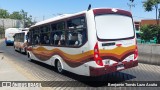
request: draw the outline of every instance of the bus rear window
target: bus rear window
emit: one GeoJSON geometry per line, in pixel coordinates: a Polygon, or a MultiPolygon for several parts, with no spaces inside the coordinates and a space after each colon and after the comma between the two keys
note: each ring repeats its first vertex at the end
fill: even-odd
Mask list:
{"type": "Polygon", "coordinates": [[[97,31],[97,35],[99,39],[106,39],[110,40],[111,38],[111,40],[116,39],[123,39],[133,37],[134,35],[133,25],[132,18],[127,16],[115,14],[105,14],[103,15],[96,15],[95,18],[96,27],[97,31]]]}

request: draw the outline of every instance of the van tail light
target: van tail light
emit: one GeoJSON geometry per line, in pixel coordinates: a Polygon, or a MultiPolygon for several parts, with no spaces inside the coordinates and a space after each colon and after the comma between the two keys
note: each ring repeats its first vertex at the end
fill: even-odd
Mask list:
{"type": "Polygon", "coordinates": [[[135,61],[138,57],[138,49],[136,44],[136,48],[134,52],[134,59],[135,61]]]}
{"type": "Polygon", "coordinates": [[[100,57],[99,52],[98,43],[96,43],[94,49],[94,59],[97,64],[101,66],[103,66],[102,58],[100,57]]]}

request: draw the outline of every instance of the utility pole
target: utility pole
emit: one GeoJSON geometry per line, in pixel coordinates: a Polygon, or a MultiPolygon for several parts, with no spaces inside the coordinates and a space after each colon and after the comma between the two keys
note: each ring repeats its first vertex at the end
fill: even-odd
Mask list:
{"type": "Polygon", "coordinates": [[[135,6],[134,2],[133,4],[134,0],[128,0],[131,2],[126,4],[129,6],[129,9],[132,14],[132,7],[136,7],[135,6]]]}

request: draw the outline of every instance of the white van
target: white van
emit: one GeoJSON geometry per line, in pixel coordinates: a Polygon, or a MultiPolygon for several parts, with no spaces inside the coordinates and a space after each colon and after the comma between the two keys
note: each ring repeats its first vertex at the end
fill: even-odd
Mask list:
{"type": "Polygon", "coordinates": [[[13,39],[14,34],[19,32],[22,31],[17,28],[9,28],[5,30],[5,40],[6,46],[9,45],[13,45],[14,41],[14,37],[13,39]]]}

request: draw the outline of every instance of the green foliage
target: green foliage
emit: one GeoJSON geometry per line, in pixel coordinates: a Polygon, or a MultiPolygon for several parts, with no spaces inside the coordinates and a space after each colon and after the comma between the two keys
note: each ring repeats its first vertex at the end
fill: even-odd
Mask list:
{"type": "Polygon", "coordinates": [[[156,17],[157,25],[142,26],[142,28],[141,29],[144,34],[142,35],[145,40],[149,40],[149,38],[152,39],[150,38],[156,37],[158,41],[159,44],[160,42],[160,29],[159,22],[158,18],[160,18],[160,13],[158,13],[158,11],[160,8],[157,6],[160,5],[160,0],[147,0],[143,2],[143,6],[146,11],[148,11],[148,12],[153,10],[156,9],[156,17]]]}
{"type": "Polygon", "coordinates": [[[156,26],[156,31],[158,43],[160,44],[160,26],[158,26],[160,25],[156,26]]]}
{"type": "Polygon", "coordinates": [[[146,41],[149,41],[155,39],[153,38],[157,38],[159,44],[160,42],[160,26],[156,25],[145,25],[141,27],[141,32],[143,33],[140,34],[142,39],[146,41]]]}
{"type": "Polygon", "coordinates": [[[24,27],[28,27],[32,25],[33,24],[32,20],[32,16],[30,14],[28,17],[28,13],[23,10],[20,11],[20,12],[22,16],[22,20],[23,18],[25,25],[24,23],[24,27]]]}
{"type": "Polygon", "coordinates": [[[0,18],[9,18],[9,13],[6,11],[8,10],[0,9],[0,18]]]}
{"type": "Polygon", "coordinates": [[[0,27],[0,39],[3,38],[4,38],[4,34],[5,32],[3,27],[1,25],[0,27]]]}
{"type": "Polygon", "coordinates": [[[151,26],[145,25],[141,27],[141,32],[143,33],[140,34],[142,39],[146,41],[149,41],[152,37],[153,39],[153,34],[152,33],[153,29],[151,28],[149,27],[151,26]]]}
{"type": "Polygon", "coordinates": [[[132,2],[134,2],[134,0],[129,0],[132,2]]]}
{"type": "Polygon", "coordinates": [[[28,27],[34,24],[34,22],[32,22],[32,16],[31,15],[27,15],[29,14],[23,10],[19,11],[15,11],[11,14],[10,14],[6,11],[8,10],[0,9],[0,18],[8,18],[12,19],[23,20],[24,24],[24,27],[28,27]]]}
{"type": "Polygon", "coordinates": [[[24,27],[29,27],[33,24],[32,20],[32,16],[31,15],[27,15],[29,14],[23,10],[20,11],[23,17],[24,23],[25,23],[24,27]]]}
{"type": "Polygon", "coordinates": [[[5,30],[1,25],[0,28],[0,34],[4,34],[5,31],[3,30],[5,30]]]}
{"type": "Polygon", "coordinates": [[[151,11],[155,8],[158,8],[157,5],[160,4],[160,0],[146,0],[148,1],[144,1],[143,4],[144,7],[146,11],[151,11]]]}
{"type": "Polygon", "coordinates": [[[13,19],[23,20],[21,19],[23,18],[20,12],[15,11],[15,13],[14,11],[11,15],[10,13],[10,18],[13,19]]]}
{"type": "Polygon", "coordinates": [[[143,2],[143,6],[146,12],[147,10],[148,12],[154,10],[155,7],[156,11],[156,15],[157,25],[159,24],[158,19],[159,17],[160,19],[160,12],[158,16],[158,9],[159,11],[158,5],[160,4],[160,0],[147,0],[143,2]]]}

